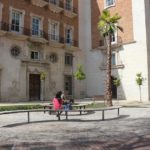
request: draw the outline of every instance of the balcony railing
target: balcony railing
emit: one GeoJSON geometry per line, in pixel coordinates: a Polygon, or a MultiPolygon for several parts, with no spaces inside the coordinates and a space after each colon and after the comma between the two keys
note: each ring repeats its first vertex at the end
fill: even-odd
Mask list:
{"type": "Polygon", "coordinates": [[[41,30],[31,30],[17,25],[5,23],[6,22],[0,22],[0,30],[3,30],[9,32],[14,32],[18,34],[21,34],[29,36],[34,36],[44,38],[46,38],[46,34],[41,30]]]}
{"type": "MultiPolygon", "coordinates": [[[[116,39],[116,41],[112,42],[112,47],[115,47],[113,48],[118,47],[122,45],[122,38],[119,36],[117,36],[116,39]]],[[[100,47],[104,47],[105,49],[106,45],[106,41],[103,39],[99,41],[99,45],[100,47]]]]}
{"type": "Polygon", "coordinates": [[[64,9],[68,11],[70,11],[77,14],[77,9],[71,5],[67,3],[64,4],[64,9]]]}
{"type": "Polygon", "coordinates": [[[78,47],[78,41],[73,40],[69,39],[65,39],[64,37],[61,37],[57,35],[49,34],[41,30],[34,30],[18,26],[14,26],[14,25],[3,22],[0,22],[0,30],[6,31],[9,32],[13,32],[17,35],[25,35],[30,37],[43,38],[49,41],[55,41],[59,43],[66,44],[69,46],[73,46],[78,47]]]}
{"type": "Polygon", "coordinates": [[[66,39],[63,37],[61,37],[57,35],[49,34],[49,40],[51,41],[58,42],[62,44],[65,44],[69,46],[73,46],[78,47],[78,41],[67,39],[66,39]]]}
{"type": "Polygon", "coordinates": [[[49,0],[48,2],[56,6],[63,8],[63,3],[59,0],[49,0]]]}

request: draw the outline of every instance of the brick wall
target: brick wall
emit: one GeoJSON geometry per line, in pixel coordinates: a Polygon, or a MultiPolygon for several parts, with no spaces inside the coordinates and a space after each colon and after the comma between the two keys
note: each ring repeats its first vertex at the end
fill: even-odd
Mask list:
{"type": "MultiPolygon", "coordinates": [[[[24,26],[26,28],[30,29],[31,16],[29,15],[32,13],[36,15],[38,15],[44,17],[43,24],[43,28],[44,32],[48,33],[48,19],[53,19],[51,20],[59,21],[60,23],[60,36],[63,37],[64,37],[64,24],[66,24],[70,25],[74,27],[74,40],[78,40],[78,16],[74,17],[76,18],[71,18],[67,17],[62,13],[54,13],[47,8],[46,6],[42,8],[31,4],[30,0],[1,0],[1,4],[2,2],[4,6],[3,8],[2,21],[8,23],[9,23],[9,7],[14,7],[12,8],[20,9],[25,11],[24,26]]],[[[74,4],[73,4],[76,9],[78,9],[78,0],[73,0],[74,4]]],[[[60,1],[64,2],[66,1],[62,0],[60,1]]]]}
{"type": "MultiPolygon", "coordinates": [[[[116,1],[116,5],[112,7],[109,8],[112,14],[117,13],[122,16],[121,20],[119,21],[119,25],[123,27],[124,31],[124,33],[118,32],[118,36],[121,36],[124,43],[132,42],[133,40],[133,28],[132,11],[132,0],[118,0],[120,1],[116,1]]],[[[91,13],[92,17],[92,48],[95,48],[99,46],[100,33],[99,32],[97,28],[97,24],[99,20],[99,17],[105,6],[104,1],[105,0],[91,0],[92,14],[91,13]]]]}

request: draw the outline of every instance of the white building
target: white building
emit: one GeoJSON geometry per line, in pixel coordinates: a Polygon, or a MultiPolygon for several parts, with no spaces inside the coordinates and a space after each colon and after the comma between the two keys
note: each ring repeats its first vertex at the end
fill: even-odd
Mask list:
{"type": "Polygon", "coordinates": [[[105,63],[106,58],[105,49],[106,49],[102,40],[100,40],[99,31],[97,30],[97,26],[98,18],[103,9],[109,9],[112,14],[116,12],[120,14],[122,17],[119,23],[119,25],[123,27],[125,33],[118,32],[116,33],[114,41],[112,44],[113,49],[112,60],[112,76],[116,77],[121,79],[121,85],[118,89],[116,94],[114,87],[113,89],[113,96],[119,99],[130,100],[139,100],[140,97],[139,92],[139,88],[136,83],[135,79],[137,73],[141,72],[144,79],[143,84],[141,88],[142,98],[143,101],[149,101],[150,97],[150,81],[149,77],[150,69],[150,60],[149,56],[150,50],[150,41],[149,43],[150,35],[149,27],[150,25],[150,0],[128,0],[124,1],[106,0],[83,0],[79,2],[79,6],[80,10],[79,14],[79,35],[80,47],[84,52],[86,56],[86,76],[87,74],[86,86],[87,96],[91,97],[95,95],[104,95],[105,81],[105,63]]]}

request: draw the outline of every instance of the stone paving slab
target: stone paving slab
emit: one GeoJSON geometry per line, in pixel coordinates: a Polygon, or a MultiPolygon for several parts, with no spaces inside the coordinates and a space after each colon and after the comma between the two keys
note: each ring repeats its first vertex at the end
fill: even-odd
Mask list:
{"type": "Polygon", "coordinates": [[[150,108],[122,108],[120,111],[121,116],[118,118],[116,118],[117,114],[115,110],[109,111],[106,112],[107,120],[101,122],[101,112],[92,112],[94,113],[84,115],[72,114],[69,117],[69,121],[65,121],[65,116],[62,116],[63,121],[57,121],[56,115],[52,115],[41,113],[33,113],[31,116],[32,123],[28,124],[26,123],[26,119],[27,119],[25,114],[17,114],[6,115],[0,116],[0,150],[35,150],[81,150],[130,150],[150,150],[150,108]]]}

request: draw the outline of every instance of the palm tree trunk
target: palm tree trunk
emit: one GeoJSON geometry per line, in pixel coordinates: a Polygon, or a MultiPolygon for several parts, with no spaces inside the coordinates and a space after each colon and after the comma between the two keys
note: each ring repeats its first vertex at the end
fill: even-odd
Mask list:
{"type": "Polygon", "coordinates": [[[106,85],[105,94],[105,98],[107,102],[107,106],[112,106],[113,105],[112,102],[112,96],[111,81],[111,34],[109,34],[106,38],[107,52],[107,56],[106,71],[106,85]]]}

